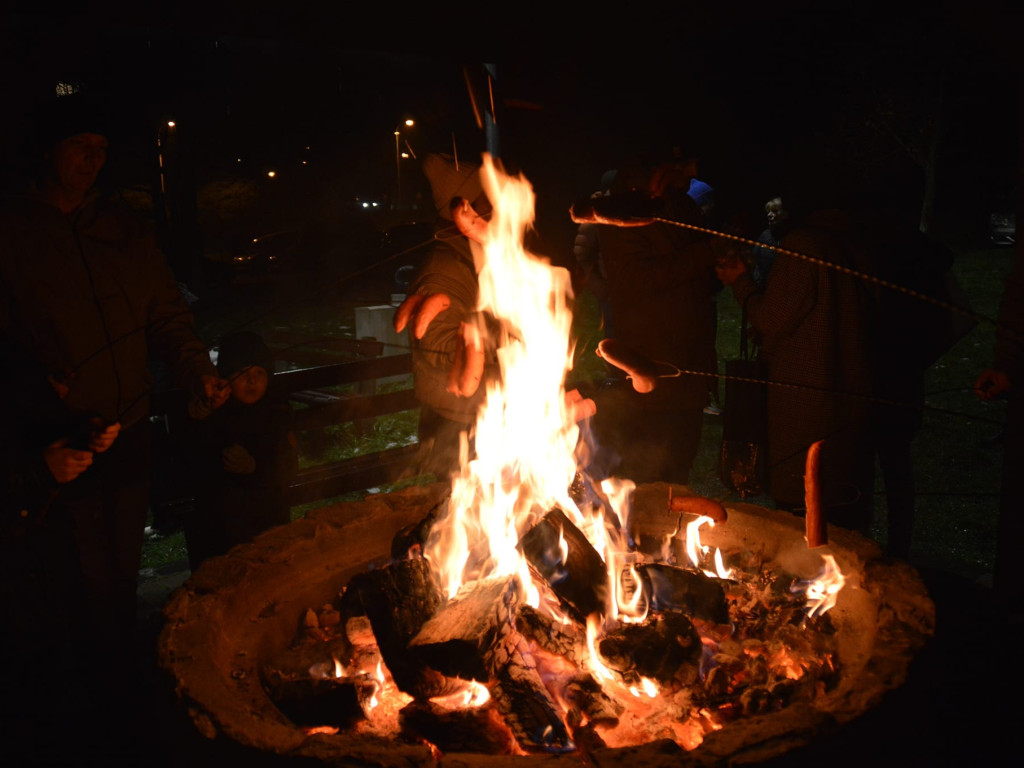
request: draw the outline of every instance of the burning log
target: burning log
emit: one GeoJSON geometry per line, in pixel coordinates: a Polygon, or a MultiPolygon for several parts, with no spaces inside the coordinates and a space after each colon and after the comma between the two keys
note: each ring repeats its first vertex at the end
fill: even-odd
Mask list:
{"type": "Polygon", "coordinates": [[[264,682],[269,694],[278,708],[295,724],[303,726],[315,726],[319,725],[346,726],[363,717],[364,713],[361,702],[365,695],[360,689],[372,684],[371,680],[359,683],[354,679],[315,678],[308,676],[288,679],[279,673],[271,673],[264,682]]]}
{"type": "Polygon", "coordinates": [[[642,676],[664,683],[674,683],[678,685],[691,685],[697,679],[702,651],[702,643],[698,632],[689,618],[678,612],[657,612],[641,624],[623,624],[600,640],[598,650],[607,665],[625,676],[642,676]]]}
{"type": "Polygon", "coordinates": [[[729,615],[725,592],[721,581],[697,572],[662,563],[647,563],[635,567],[652,610],[665,611],[675,610],[683,612],[689,616],[707,620],[719,624],[729,623],[729,615]]]}
{"type": "Polygon", "coordinates": [[[558,708],[544,685],[530,654],[525,640],[515,628],[515,615],[518,604],[518,583],[514,577],[482,580],[466,586],[426,623],[410,642],[409,648],[433,667],[447,675],[492,682],[490,688],[495,704],[520,746],[527,751],[561,752],[573,749],[572,742],[558,713],[558,708]]]}
{"type": "Polygon", "coordinates": [[[431,508],[425,517],[417,523],[408,525],[400,529],[393,538],[391,546],[391,559],[396,560],[420,556],[429,536],[431,529],[438,518],[444,506],[449,503],[450,497],[446,496],[431,508]]]}
{"type": "Polygon", "coordinates": [[[479,753],[491,755],[508,754],[514,751],[515,738],[493,705],[467,709],[447,709],[432,702],[412,702],[400,711],[399,716],[403,731],[413,734],[433,744],[444,753],[456,752],[479,753]]]}
{"type": "Polygon", "coordinates": [[[399,689],[417,698],[427,698],[453,692],[455,684],[435,670],[429,668],[408,644],[428,619],[435,614],[445,601],[436,573],[425,558],[414,558],[394,562],[383,568],[358,574],[351,580],[343,597],[343,605],[355,615],[357,606],[369,619],[383,659],[399,689]]]}
{"type": "Polygon", "coordinates": [[[449,676],[487,682],[503,664],[508,654],[501,651],[501,644],[509,636],[518,604],[518,581],[513,577],[482,580],[467,585],[428,620],[411,640],[408,646],[433,668],[449,676]]]}
{"type": "Polygon", "coordinates": [[[341,664],[339,660],[348,658],[353,645],[345,632],[339,632],[340,614],[331,604],[325,604],[318,613],[312,609],[306,611],[298,634],[294,643],[263,667],[263,684],[278,708],[298,725],[346,724],[362,716],[363,712],[360,702],[367,685],[373,685],[372,681],[360,681],[355,678],[340,678],[341,664]]]}
{"type": "Polygon", "coordinates": [[[519,608],[515,619],[516,628],[524,637],[533,642],[540,648],[577,666],[581,664],[585,656],[585,641],[580,635],[563,631],[549,616],[534,609],[528,605],[524,605],[519,608]]]}
{"type": "Polygon", "coordinates": [[[565,700],[568,706],[567,720],[574,728],[582,722],[610,725],[615,724],[624,710],[624,706],[606,694],[598,681],[588,673],[579,673],[571,679],[565,690],[565,700]]]}
{"type": "Polygon", "coordinates": [[[528,752],[568,752],[574,750],[575,746],[558,712],[558,708],[545,686],[532,661],[525,642],[519,637],[519,641],[491,687],[491,692],[498,710],[514,734],[521,748],[528,752]]]}
{"type": "Polygon", "coordinates": [[[588,616],[595,612],[604,613],[607,593],[607,575],[605,563],[588,539],[557,507],[551,511],[538,523],[520,538],[519,546],[533,568],[540,573],[578,621],[585,623],[588,616]]]}

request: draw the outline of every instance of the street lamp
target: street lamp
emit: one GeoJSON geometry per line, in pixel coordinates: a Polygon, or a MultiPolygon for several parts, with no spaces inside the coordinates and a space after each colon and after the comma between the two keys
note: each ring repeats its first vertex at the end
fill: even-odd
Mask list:
{"type": "MultiPolygon", "coordinates": [[[[394,129],[395,143],[396,177],[397,193],[397,206],[400,210],[402,203],[401,170],[401,160],[402,154],[400,148],[400,141],[401,125],[394,129]]],[[[404,127],[411,127],[416,123],[411,119],[404,119],[404,127]]]]}

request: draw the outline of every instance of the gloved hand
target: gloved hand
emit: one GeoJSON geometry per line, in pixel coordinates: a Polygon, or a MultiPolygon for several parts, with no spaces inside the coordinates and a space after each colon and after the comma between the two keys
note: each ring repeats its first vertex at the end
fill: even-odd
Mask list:
{"type": "Polygon", "coordinates": [[[222,452],[222,465],[225,471],[237,474],[251,474],[255,471],[256,465],[255,459],[252,456],[242,445],[236,443],[226,448],[222,452]]]}

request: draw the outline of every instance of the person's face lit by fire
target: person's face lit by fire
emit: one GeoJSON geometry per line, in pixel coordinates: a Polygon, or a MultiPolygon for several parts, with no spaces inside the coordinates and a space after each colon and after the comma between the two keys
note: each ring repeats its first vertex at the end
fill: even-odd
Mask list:
{"type": "Polygon", "coordinates": [[[788,213],[785,209],[781,197],[777,197],[768,201],[765,206],[765,209],[769,227],[773,228],[783,223],[788,217],[788,213]]]}
{"type": "Polygon", "coordinates": [[[98,176],[105,163],[108,144],[107,140],[103,135],[92,133],[82,133],[67,138],[57,144],[51,152],[49,157],[53,180],[66,200],[82,201],[95,184],[98,176]]]}
{"type": "Polygon", "coordinates": [[[482,244],[486,236],[488,221],[477,212],[473,205],[463,198],[458,198],[453,201],[451,211],[452,217],[459,231],[469,239],[482,244]]]}
{"type": "Polygon", "coordinates": [[[231,376],[229,382],[232,396],[242,404],[251,405],[259,401],[266,393],[269,381],[269,376],[267,370],[261,366],[253,365],[242,369],[231,376]]]}

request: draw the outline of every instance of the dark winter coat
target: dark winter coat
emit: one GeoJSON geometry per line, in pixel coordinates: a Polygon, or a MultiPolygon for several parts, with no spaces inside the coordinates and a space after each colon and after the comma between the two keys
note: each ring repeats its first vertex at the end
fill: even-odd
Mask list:
{"type": "MultiPolygon", "coordinates": [[[[873,290],[865,282],[836,269],[788,254],[777,256],[763,294],[747,274],[731,285],[738,304],[746,303],[748,319],[762,341],[761,356],[768,361],[768,417],[770,494],[781,506],[803,507],[806,451],[813,442],[824,439],[820,475],[826,504],[850,513],[848,527],[861,527],[865,505],[870,511],[872,456],[868,432],[872,378],[870,332],[874,300],[873,290]]],[[[838,211],[824,211],[810,215],[785,236],[787,250],[860,271],[870,265],[870,256],[855,246],[857,229],[848,214],[838,211]]],[[[840,511],[831,520],[842,525],[840,511]]]]}
{"type": "Polygon", "coordinates": [[[423,338],[415,339],[410,328],[409,336],[412,353],[415,395],[422,404],[449,420],[468,426],[475,424],[477,412],[484,398],[487,378],[494,375],[493,367],[486,370],[484,380],[472,397],[459,397],[448,392],[446,388],[449,372],[453,366],[460,341],[458,336],[461,323],[470,320],[476,312],[479,285],[469,240],[459,233],[452,224],[446,224],[435,235],[436,243],[413,282],[409,293],[428,294],[444,293],[451,299],[451,306],[432,321],[423,338]]]}
{"type": "Polygon", "coordinates": [[[65,403],[70,412],[95,415],[128,429],[148,413],[148,394],[154,383],[148,365],[151,353],[174,372],[178,385],[189,383],[203,374],[216,373],[193,326],[193,317],[148,227],[119,201],[94,192],[74,214],[66,214],[40,200],[27,196],[7,199],[0,209],[0,332],[32,352],[49,374],[63,379],[69,388],[65,403]]]}
{"type": "Polygon", "coordinates": [[[195,500],[195,507],[184,523],[191,565],[195,569],[205,558],[226,553],[231,547],[248,541],[269,528],[290,522],[290,509],[287,498],[288,488],[297,470],[298,454],[291,428],[291,413],[285,401],[269,391],[259,402],[247,405],[232,398],[203,419],[194,419],[180,413],[175,420],[170,434],[181,452],[185,476],[195,500]],[[227,471],[223,465],[224,450],[236,444],[240,445],[254,460],[254,471],[247,474],[227,471]]]}

